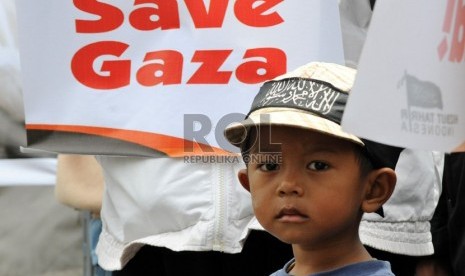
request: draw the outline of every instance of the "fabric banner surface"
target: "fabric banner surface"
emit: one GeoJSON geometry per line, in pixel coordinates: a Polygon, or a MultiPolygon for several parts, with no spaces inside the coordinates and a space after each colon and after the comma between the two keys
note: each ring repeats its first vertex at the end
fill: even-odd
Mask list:
{"type": "Polygon", "coordinates": [[[224,154],[238,151],[223,138],[223,130],[230,123],[242,120],[262,82],[311,61],[344,62],[337,0],[295,0],[291,1],[219,0],[147,0],[137,1],[115,0],[76,0],[72,1],[54,0],[43,1],[17,0],[24,99],[29,148],[64,153],[131,155],[153,156],[159,154],[173,156],[224,154]]]}
{"type": "Polygon", "coordinates": [[[344,129],[362,137],[393,145],[412,148],[437,150],[447,152],[453,151],[465,141],[465,77],[465,12],[463,1],[455,0],[442,1],[428,0],[395,0],[377,2],[359,64],[358,74],[345,111],[342,124],[344,129]]]}

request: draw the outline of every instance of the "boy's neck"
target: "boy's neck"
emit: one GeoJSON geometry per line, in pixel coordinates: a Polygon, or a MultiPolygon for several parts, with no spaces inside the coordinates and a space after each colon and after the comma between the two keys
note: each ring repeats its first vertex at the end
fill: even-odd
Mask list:
{"type": "Polygon", "coordinates": [[[373,259],[360,241],[359,239],[354,241],[335,244],[328,244],[327,246],[320,248],[310,248],[299,245],[293,245],[293,249],[295,260],[295,264],[292,269],[290,274],[295,276],[308,275],[314,273],[331,270],[351,264],[372,260],[373,259]]]}

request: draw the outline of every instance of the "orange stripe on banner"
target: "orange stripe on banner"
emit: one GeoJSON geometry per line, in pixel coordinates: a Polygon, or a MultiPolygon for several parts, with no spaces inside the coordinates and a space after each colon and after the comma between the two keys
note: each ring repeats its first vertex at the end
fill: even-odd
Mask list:
{"type": "Polygon", "coordinates": [[[137,144],[159,151],[163,152],[172,157],[177,157],[199,155],[232,155],[233,153],[223,150],[223,149],[175,137],[161,134],[139,131],[110,128],[86,126],[66,125],[26,124],[26,130],[33,130],[56,131],[65,132],[94,135],[112,138],[137,144]],[[189,149],[186,153],[185,149],[189,149]]]}

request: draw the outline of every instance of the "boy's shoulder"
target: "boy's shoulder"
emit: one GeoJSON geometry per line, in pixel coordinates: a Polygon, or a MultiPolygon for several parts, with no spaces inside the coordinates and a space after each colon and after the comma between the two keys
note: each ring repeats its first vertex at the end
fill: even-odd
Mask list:
{"type": "MultiPolygon", "coordinates": [[[[314,274],[310,274],[309,276],[345,276],[349,275],[364,276],[394,276],[391,270],[391,267],[389,262],[378,260],[373,260],[369,261],[361,262],[348,265],[329,271],[322,272],[314,274]]],[[[281,269],[270,275],[271,276],[293,276],[287,272],[294,263],[294,258],[281,269]]]]}
{"type": "Polygon", "coordinates": [[[390,263],[386,261],[376,260],[369,260],[371,261],[366,261],[352,264],[342,267],[332,271],[324,272],[315,274],[312,276],[341,276],[345,275],[370,276],[394,276],[393,272],[392,274],[390,263]]]}

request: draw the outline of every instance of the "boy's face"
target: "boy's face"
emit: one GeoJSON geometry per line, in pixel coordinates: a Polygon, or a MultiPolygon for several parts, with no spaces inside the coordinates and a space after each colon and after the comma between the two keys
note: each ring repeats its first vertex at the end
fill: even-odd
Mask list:
{"type": "MultiPolygon", "coordinates": [[[[251,193],[255,215],[265,229],[285,242],[314,248],[321,245],[328,246],[328,242],[337,244],[357,237],[358,225],[361,215],[361,203],[364,197],[364,181],[360,175],[360,169],[355,152],[356,145],[350,142],[308,130],[281,126],[260,127],[258,142],[252,146],[250,160],[246,170],[240,172],[239,177],[241,182],[251,193]],[[270,158],[270,155],[280,155],[279,158],[270,158]],[[261,155],[264,162],[256,162],[261,155]]],[[[251,138],[257,137],[256,132],[251,138]]]]}

